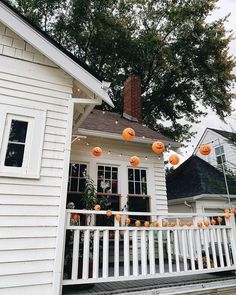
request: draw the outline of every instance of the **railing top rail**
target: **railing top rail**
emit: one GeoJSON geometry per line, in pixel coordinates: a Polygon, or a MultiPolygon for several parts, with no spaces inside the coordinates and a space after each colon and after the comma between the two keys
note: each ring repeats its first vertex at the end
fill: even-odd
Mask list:
{"type": "MultiPolygon", "coordinates": [[[[163,213],[143,212],[137,212],[119,211],[112,211],[113,215],[118,215],[116,214],[128,216],[126,215],[135,216],[150,216],[154,217],[154,216],[158,217],[175,218],[181,218],[186,217],[184,218],[191,217],[196,217],[200,216],[211,217],[223,216],[226,214],[224,213],[177,213],[163,213]]],[[[90,215],[106,215],[107,211],[103,210],[95,211],[97,210],[84,210],[70,209],[66,209],[66,212],[69,213],[74,213],[90,215]]],[[[232,215],[234,214],[229,214],[232,215]]]]}

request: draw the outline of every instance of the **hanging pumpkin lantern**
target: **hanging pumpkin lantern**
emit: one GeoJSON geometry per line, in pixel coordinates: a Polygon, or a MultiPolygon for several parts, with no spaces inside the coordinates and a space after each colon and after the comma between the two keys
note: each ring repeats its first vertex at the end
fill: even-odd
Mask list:
{"type": "Polygon", "coordinates": [[[225,215],[225,219],[227,219],[227,220],[231,218],[229,217],[231,217],[229,213],[226,213],[225,215]]]}
{"type": "Polygon", "coordinates": [[[162,227],[167,227],[168,226],[168,222],[164,221],[162,223],[162,227]]]}
{"type": "Polygon", "coordinates": [[[116,214],[116,220],[117,222],[121,222],[122,217],[120,217],[122,216],[118,214],[117,216],[116,214]]]}
{"type": "Polygon", "coordinates": [[[178,165],[180,161],[180,159],[178,155],[174,154],[170,155],[169,159],[169,163],[173,165],[178,165]]]}
{"type": "Polygon", "coordinates": [[[125,221],[126,226],[127,225],[130,225],[131,221],[128,217],[125,221]]]}
{"type": "Polygon", "coordinates": [[[94,207],[94,210],[99,211],[101,208],[102,207],[98,204],[97,203],[94,207]]]}
{"type": "Polygon", "coordinates": [[[175,227],[176,226],[176,222],[171,222],[170,225],[171,227],[175,227]]]}
{"type": "Polygon", "coordinates": [[[199,228],[202,228],[202,222],[198,222],[197,225],[199,228]]]}
{"type": "Polygon", "coordinates": [[[180,220],[179,225],[181,227],[183,227],[185,225],[183,221],[182,223],[180,220]]]}
{"type": "Polygon", "coordinates": [[[226,208],[224,212],[226,213],[226,214],[231,212],[231,210],[227,208],[227,210],[226,208]]]}
{"type": "Polygon", "coordinates": [[[92,150],[92,154],[96,157],[98,157],[102,155],[102,149],[99,147],[94,147],[92,150]]]}
{"type": "Polygon", "coordinates": [[[112,212],[111,210],[108,210],[106,213],[107,216],[110,217],[111,217],[113,213],[112,212]]]}
{"type": "Polygon", "coordinates": [[[217,219],[217,220],[220,225],[223,220],[222,217],[218,216],[217,219]]]}
{"type": "Polygon", "coordinates": [[[142,226],[141,225],[141,221],[140,220],[136,220],[135,222],[135,226],[138,227],[142,226]]]}
{"type": "Polygon", "coordinates": [[[185,224],[189,227],[191,227],[193,225],[191,221],[190,221],[185,224]]]}
{"type": "Polygon", "coordinates": [[[236,214],[236,209],[232,209],[231,212],[232,214],[236,214]]]}
{"type": "Polygon", "coordinates": [[[211,225],[216,225],[216,223],[217,223],[215,219],[212,219],[211,221],[211,225]]]}
{"type": "Polygon", "coordinates": [[[150,227],[150,225],[149,221],[145,221],[144,226],[146,227],[150,227]]]}
{"type": "Polygon", "coordinates": [[[140,158],[136,156],[132,156],[130,159],[130,165],[135,167],[139,165],[140,163],[140,158]]]}
{"type": "Polygon", "coordinates": [[[211,146],[206,144],[202,145],[199,147],[199,152],[203,155],[209,155],[211,152],[211,146]]]}
{"type": "Polygon", "coordinates": [[[126,140],[131,140],[135,138],[135,131],[131,128],[125,128],[122,133],[123,138],[126,140]]]}
{"type": "Polygon", "coordinates": [[[165,146],[162,142],[158,141],[154,141],[156,142],[153,142],[152,147],[153,152],[157,154],[160,154],[164,152],[165,150],[165,146]]]}
{"type": "Polygon", "coordinates": [[[156,220],[154,223],[153,221],[153,225],[154,227],[158,227],[159,225],[159,224],[156,220]]]}
{"type": "Polygon", "coordinates": [[[209,227],[210,224],[208,220],[205,220],[204,222],[204,226],[207,227],[209,227]]]}
{"type": "Polygon", "coordinates": [[[78,221],[80,218],[78,214],[76,213],[75,212],[72,216],[72,218],[74,221],[78,221]]]}

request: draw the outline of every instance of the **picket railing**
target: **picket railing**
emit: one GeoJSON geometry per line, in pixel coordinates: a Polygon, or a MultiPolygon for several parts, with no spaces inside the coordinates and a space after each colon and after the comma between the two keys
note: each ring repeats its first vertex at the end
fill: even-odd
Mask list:
{"type": "Polygon", "coordinates": [[[151,213],[137,212],[114,212],[110,219],[111,226],[96,226],[96,215],[106,215],[106,211],[67,210],[67,234],[65,252],[64,278],[63,283],[65,285],[127,280],[131,280],[194,274],[232,270],[236,270],[236,237],[234,216],[230,214],[230,219],[224,219],[224,214],[168,214],[156,215],[151,213]],[[149,217],[151,221],[149,227],[130,225],[125,225],[125,220],[129,217],[132,221],[132,215],[139,218],[149,217]],[[223,221],[216,225],[211,225],[211,221],[221,216],[223,221]],[[116,220],[117,214],[122,216],[121,222],[116,220]]]}

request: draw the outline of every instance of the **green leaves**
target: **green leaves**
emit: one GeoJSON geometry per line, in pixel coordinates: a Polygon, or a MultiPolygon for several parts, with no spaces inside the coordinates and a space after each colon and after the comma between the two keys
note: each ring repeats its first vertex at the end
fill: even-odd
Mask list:
{"type": "Polygon", "coordinates": [[[209,23],[206,17],[214,10],[217,0],[162,0],[158,1],[148,0],[69,0],[64,2],[57,0],[16,0],[18,9],[24,14],[39,25],[75,55],[90,66],[91,70],[98,73],[105,80],[113,82],[111,95],[116,106],[115,111],[122,112],[123,83],[129,74],[135,74],[140,76],[142,81],[143,119],[146,125],[171,137],[179,140],[188,139],[191,135],[190,128],[191,124],[198,121],[200,116],[205,113],[206,107],[210,107],[222,119],[230,114],[231,110],[232,95],[230,88],[235,79],[232,70],[235,65],[235,60],[228,52],[228,46],[233,37],[224,29],[224,22],[226,18],[209,23]]]}

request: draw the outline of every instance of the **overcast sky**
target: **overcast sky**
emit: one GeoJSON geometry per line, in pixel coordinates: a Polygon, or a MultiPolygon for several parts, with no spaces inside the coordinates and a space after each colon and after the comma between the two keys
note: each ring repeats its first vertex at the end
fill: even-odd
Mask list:
{"type": "MultiPolygon", "coordinates": [[[[233,112],[231,117],[226,119],[227,124],[225,124],[220,120],[217,117],[211,110],[206,117],[202,119],[200,124],[193,125],[193,130],[198,132],[196,136],[192,140],[191,145],[196,145],[204,131],[207,127],[224,130],[232,131],[232,127],[236,131],[236,111],[233,112]]],[[[228,21],[225,25],[226,29],[233,30],[233,33],[236,37],[236,21],[235,17],[236,9],[236,0],[219,0],[218,4],[219,8],[213,14],[210,18],[211,19],[219,18],[231,13],[228,21]]],[[[230,53],[236,57],[236,40],[233,40],[230,46],[230,53]]],[[[236,98],[233,105],[236,110],[236,98]]],[[[233,89],[233,92],[236,93],[236,89],[233,89]]],[[[236,67],[234,71],[236,75],[236,67]]],[[[191,153],[191,150],[187,153],[191,153]]]]}

